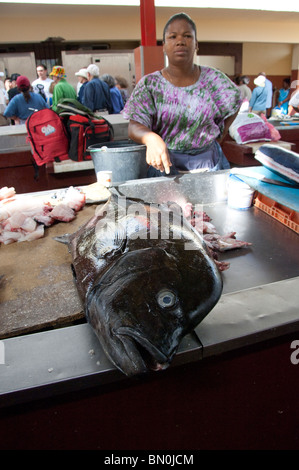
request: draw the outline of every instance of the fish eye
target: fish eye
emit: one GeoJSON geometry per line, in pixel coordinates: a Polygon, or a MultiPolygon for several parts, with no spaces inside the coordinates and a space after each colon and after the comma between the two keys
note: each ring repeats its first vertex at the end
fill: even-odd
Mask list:
{"type": "Polygon", "coordinates": [[[175,294],[171,291],[167,290],[163,290],[158,293],[157,300],[159,306],[165,308],[174,306],[177,300],[177,298],[175,294]]]}

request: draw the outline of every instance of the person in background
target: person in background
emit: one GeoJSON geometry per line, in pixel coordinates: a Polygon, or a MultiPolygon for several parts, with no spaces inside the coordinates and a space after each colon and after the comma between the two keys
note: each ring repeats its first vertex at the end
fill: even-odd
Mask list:
{"type": "Polygon", "coordinates": [[[87,68],[88,82],[84,89],[83,100],[82,104],[90,109],[94,112],[100,114],[107,113],[111,114],[113,111],[111,99],[110,89],[108,85],[99,78],[100,73],[99,68],[96,64],[90,64],[87,68]]]}
{"type": "Polygon", "coordinates": [[[5,88],[6,92],[7,104],[9,100],[8,91],[10,90],[11,86],[11,79],[10,77],[6,77],[4,83],[5,88]]]}
{"type": "Polygon", "coordinates": [[[120,76],[115,76],[115,84],[118,89],[119,89],[122,96],[123,101],[124,105],[127,101],[130,95],[128,88],[128,83],[126,79],[124,77],[120,76]]]}
{"type": "Polygon", "coordinates": [[[4,72],[0,72],[0,113],[2,114],[7,105],[8,97],[3,80],[4,76],[4,72]]]}
{"type": "Polygon", "coordinates": [[[4,112],[7,106],[8,98],[4,84],[4,83],[2,80],[4,76],[4,72],[0,72],[0,126],[9,125],[9,121],[3,115],[4,112]]]}
{"type": "Polygon", "coordinates": [[[110,75],[109,74],[105,74],[101,76],[101,80],[102,80],[107,83],[110,89],[110,92],[112,105],[113,111],[112,109],[112,114],[119,114],[122,110],[124,106],[123,100],[122,97],[120,90],[116,87],[115,83],[115,79],[110,75]]]}
{"type": "Polygon", "coordinates": [[[47,76],[47,69],[46,65],[42,64],[41,64],[37,66],[36,70],[38,77],[37,79],[32,82],[32,86],[33,92],[40,94],[44,97],[48,104],[52,103],[51,102],[52,95],[49,90],[50,86],[53,81],[52,79],[47,76]]]}
{"type": "Polygon", "coordinates": [[[239,88],[241,92],[241,96],[243,100],[245,100],[250,101],[252,94],[252,92],[248,85],[250,81],[248,77],[244,75],[236,78],[236,83],[239,88]]]}
{"type": "Polygon", "coordinates": [[[263,113],[264,114],[266,115],[267,97],[267,90],[265,84],[266,79],[264,75],[260,75],[254,79],[254,84],[256,85],[252,93],[252,96],[249,102],[249,111],[259,115],[263,113]]]}
{"type": "Polygon", "coordinates": [[[261,75],[265,77],[265,87],[267,92],[266,109],[266,116],[268,119],[271,115],[271,110],[273,105],[272,101],[273,95],[273,87],[272,83],[267,77],[265,72],[262,72],[258,75],[261,75]]]}
{"type": "Polygon", "coordinates": [[[240,90],[225,74],[214,68],[194,64],[194,55],[197,48],[197,37],[196,26],[192,19],[183,12],[170,17],[163,30],[163,50],[168,59],[168,65],[161,70],[149,74],[141,78],[136,85],[123,111],[123,116],[129,120],[128,137],[137,142],[146,145],[146,160],[149,165],[148,177],[159,176],[197,169],[212,171],[229,168],[230,166],[220,147],[220,143],[237,114],[242,101],[240,90]]]}
{"type": "Polygon", "coordinates": [[[293,116],[295,113],[299,113],[299,89],[297,89],[291,96],[290,100],[289,101],[288,114],[289,116],[293,116]]]}
{"type": "Polygon", "coordinates": [[[49,75],[53,78],[54,85],[52,101],[52,108],[55,112],[57,109],[57,105],[60,100],[67,98],[73,99],[77,99],[77,96],[75,90],[66,80],[66,75],[64,67],[58,65],[53,67],[52,71],[49,75]]]}
{"type": "Polygon", "coordinates": [[[249,108],[249,102],[251,98],[252,94],[252,92],[248,85],[250,79],[246,76],[238,76],[235,80],[236,83],[241,92],[241,96],[243,101],[240,110],[240,112],[248,112],[249,108]]]}
{"type": "Polygon", "coordinates": [[[76,72],[75,75],[78,79],[78,84],[79,86],[77,88],[77,98],[80,103],[83,104],[84,87],[85,87],[88,82],[87,68],[83,68],[76,72]]]}
{"type": "Polygon", "coordinates": [[[275,106],[278,106],[281,110],[283,114],[287,114],[288,112],[289,101],[291,96],[290,79],[286,77],[283,81],[282,88],[278,90],[275,94],[275,106]]]}
{"type": "Polygon", "coordinates": [[[16,124],[24,124],[29,116],[34,112],[49,107],[42,96],[31,91],[31,85],[29,79],[25,76],[19,76],[16,81],[17,86],[20,94],[15,95],[10,101],[3,114],[6,118],[13,119],[16,124]]]}
{"type": "Polygon", "coordinates": [[[17,94],[21,93],[20,92],[17,87],[16,80],[21,75],[17,73],[15,73],[10,76],[11,84],[9,91],[8,89],[8,95],[9,101],[17,94]]]}

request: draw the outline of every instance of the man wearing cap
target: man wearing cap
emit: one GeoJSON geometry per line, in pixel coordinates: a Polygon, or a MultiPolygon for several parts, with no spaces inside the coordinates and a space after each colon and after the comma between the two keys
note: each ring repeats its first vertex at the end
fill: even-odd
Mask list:
{"type": "Polygon", "coordinates": [[[18,73],[13,73],[10,78],[11,80],[11,86],[8,92],[8,95],[9,101],[17,94],[21,93],[20,92],[17,87],[16,82],[17,78],[21,75],[18,73]]]}
{"type": "Polygon", "coordinates": [[[73,99],[77,99],[76,93],[74,89],[66,80],[66,76],[64,67],[58,65],[53,67],[52,72],[48,75],[53,79],[54,85],[53,95],[52,102],[52,108],[55,112],[57,109],[57,105],[59,101],[66,98],[73,99]]]}
{"type": "Polygon", "coordinates": [[[52,96],[53,95],[49,92],[49,88],[53,80],[47,76],[47,69],[46,65],[42,64],[41,64],[37,66],[36,70],[38,77],[37,79],[32,82],[32,87],[34,92],[43,95],[43,93],[48,104],[50,104],[50,100],[52,96]]]}
{"type": "Polygon", "coordinates": [[[27,118],[34,112],[49,107],[41,95],[36,94],[31,91],[31,85],[29,79],[25,76],[19,76],[16,81],[16,83],[19,93],[12,98],[8,104],[3,114],[7,118],[13,119],[16,124],[24,124],[27,118]]]}
{"type": "Polygon", "coordinates": [[[87,69],[85,68],[83,68],[74,74],[78,77],[78,83],[77,92],[78,96],[77,98],[80,103],[83,104],[83,100],[84,88],[88,82],[88,78],[87,69]]]}
{"type": "Polygon", "coordinates": [[[259,115],[263,113],[264,114],[266,115],[267,95],[267,89],[265,86],[265,76],[261,75],[259,75],[256,79],[255,77],[254,83],[256,86],[253,91],[252,94],[251,98],[249,102],[249,111],[259,115]]]}
{"type": "Polygon", "coordinates": [[[108,113],[112,113],[113,111],[110,92],[109,86],[99,78],[99,67],[95,64],[90,64],[87,68],[88,82],[84,89],[83,100],[82,104],[90,109],[94,112],[99,112],[97,113],[102,114],[108,111],[108,113]]]}

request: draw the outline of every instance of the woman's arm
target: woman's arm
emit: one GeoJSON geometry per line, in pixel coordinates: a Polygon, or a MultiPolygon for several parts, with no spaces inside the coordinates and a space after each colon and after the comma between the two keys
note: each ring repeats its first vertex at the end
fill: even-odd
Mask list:
{"type": "Polygon", "coordinates": [[[238,114],[238,112],[234,113],[236,114],[230,116],[226,119],[224,121],[224,129],[222,133],[218,138],[217,140],[220,145],[223,141],[225,137],[228,132],[229,128],[237,116],[238,114]]]}
{"type": "Polygon", "coordinates": [[[285,103],[289,101],[291,96],[291,90],[289,90],[287,97],[282,101],[278,102],[279,107],[280,106],[285,103]]]}
{"type": "Polygon", "coordinates": [[[138,143],[146,145],[146,160],[148,164],[152,166],[156,169],[162,172],[165,171],[167,175],[170,173],[170,169],[171,163],[167,147],[165,143],[161,137],[150,129],[134,120],[129,120],[128,133],[129,138],[133,140],[138,143]]]}

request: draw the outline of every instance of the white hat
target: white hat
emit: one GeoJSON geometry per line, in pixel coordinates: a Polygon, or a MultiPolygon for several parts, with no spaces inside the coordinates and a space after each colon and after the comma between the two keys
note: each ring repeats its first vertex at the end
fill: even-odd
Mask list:
{"type": "Polygon", "coordinates": [[[99,72],[99,67],[95,64],[90,64],[87,68],[87,72],[94,77],[99,77],[100,71],[99,72]]]}
{"type": "Polygon", "coordinates": [[[259,75],[256,79],[255,77],[254,83],[256,86],[265,87],[265,82],[266,78],[262,75],[259,75]]]}
{"type": "Polygon", "coordinates": [[[85,68],[80,69],[77,73],[76,71],[75,76],[82,77],[86,79],[88,79],[87,73],[87,69],[85,68]]]}

